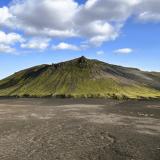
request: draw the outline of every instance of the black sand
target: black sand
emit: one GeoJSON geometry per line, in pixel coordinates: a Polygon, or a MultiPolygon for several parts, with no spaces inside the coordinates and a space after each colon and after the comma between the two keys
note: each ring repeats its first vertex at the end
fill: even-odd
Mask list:
{"type": "Polygon", "coordinates": [[[62,99],[0,99],[0,160],[160,160],[160,101],[123,101],[95,99],[82,100],[62,99]]]}

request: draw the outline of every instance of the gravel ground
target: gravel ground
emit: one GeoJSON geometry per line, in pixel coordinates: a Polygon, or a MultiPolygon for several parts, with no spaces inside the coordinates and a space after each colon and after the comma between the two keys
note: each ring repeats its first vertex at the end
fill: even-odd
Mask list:
{"type": "Polygon", "coordinates": [[[70,99],[0,99],[0,160],[160,160],[160,101],[121,101],[97,99],[80,99],[76,100],[70,99]]]}

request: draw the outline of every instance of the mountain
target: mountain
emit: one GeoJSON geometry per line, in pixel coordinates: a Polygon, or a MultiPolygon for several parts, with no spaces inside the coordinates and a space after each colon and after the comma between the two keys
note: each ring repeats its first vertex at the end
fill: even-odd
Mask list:
{"type": "Polygon", "coordinates": [[[33,67],[16,73],[0,81],[0,96],[7,96],[30,97],[57,96],[64,97],[91,97],[126,98],[160,98],[160,73],[156,72],[145,72],[135,68],[129,68],[110,64],[106,63],[96,60],[91,60],[86,58],[82,56],[82,57],[68,61],[56,64],[48,65],[45,64],[33,67]]]}

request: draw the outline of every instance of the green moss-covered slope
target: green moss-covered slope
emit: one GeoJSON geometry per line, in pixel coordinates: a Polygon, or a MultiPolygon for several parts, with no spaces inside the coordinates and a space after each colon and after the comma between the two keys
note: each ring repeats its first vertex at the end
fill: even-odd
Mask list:
{"type": "Polygon", "coordinates": [[[0,96],[9,96],[30,97],[34,96],[38,97],[49,96],[74,97],[95,97],[118,98],[156,98],[160,97],[160,73],[152,72],[144,72],[137,69],[118,66],[109,64],[95,60],[91,60],[84,57],[81,57],[70,61],[49,65],[42,65],[30,68],[16,73],[0,81],[0,96]]]}

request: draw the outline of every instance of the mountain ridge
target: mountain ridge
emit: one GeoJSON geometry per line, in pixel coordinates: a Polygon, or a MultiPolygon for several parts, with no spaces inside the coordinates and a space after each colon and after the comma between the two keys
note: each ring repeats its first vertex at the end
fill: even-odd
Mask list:
{"type": "Polygon", "coordinates": [[[116,65],[110,64],[95,59],[91,60],[83,56],[81,57],[67,61],[49,65],[50,64],[43,64],[19,71],[8,77],[0,80],[0,96],[32,97],[47,97],[45,96],[54,97],[93,97],[116,98],[120,99],[127,98],[141,99],[140,98],[160,98],[160,72],[148,72],[142,71],[136,68],[124,67],[116,65]]]}

